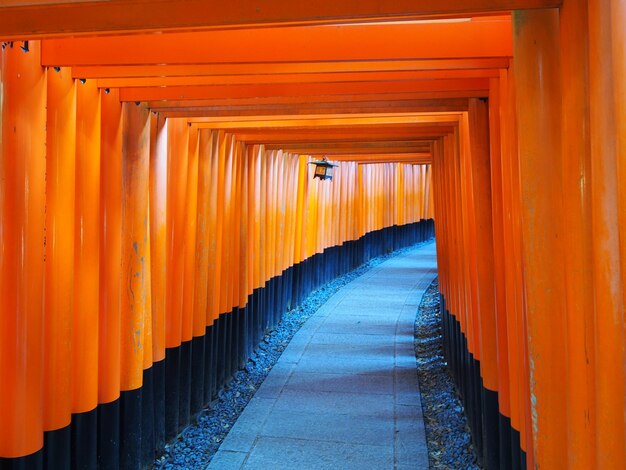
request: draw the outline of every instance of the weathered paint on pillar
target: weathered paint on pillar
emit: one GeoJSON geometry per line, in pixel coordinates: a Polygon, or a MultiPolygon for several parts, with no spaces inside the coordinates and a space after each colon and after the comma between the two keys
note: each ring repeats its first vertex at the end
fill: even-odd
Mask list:
{"type": "Polygon", "coordinates": [[[595,404],[596,408],[596,468],[609,468],[619,462],[626,462],[626,421],[624,417],[624,397],[626,393],[624,301],[620,256],[620,224],[620,208],[618,202],[619,187],[625,184],[617,178],[622,163],[618,161],[614,92],[611,23],[611,3],[606,0],[589,0],[589,85],[591,148],[591,212],[595,317],[595,335],[594,342],[596,370],[595,378],[596,384],[595,404]]]}
{"type": "Polygon", "coordinates": [[[155,362],[165,359],[166,337],[166,302],[167,280],[166,264],[167,256],[167,199],[168,189],[167,185],[168,167],[167,137],[168,133],[165,118],[157,116],[151,116],[150,133],[150,233],[152,297],[153,358],[155,362]]]}
{"type": "Polygon", "coordinates": [[[593,437],[595,431],[594,389],[593,304],[592,255],[591,207],[591,176],[589,120],[589,75],[587,0],[571,0],[564,3],[559,12],[562,101],[561,123],[562,143],[563,218],[564,251],[565,301],[567,349],[566,379],[568,424],[566,428],[568,464],[570,468],[594,468],[595,441],[593,437]]]}
{"type": "Polygon", "coordinates": [[[149,212],[148,208],[149,196],[149,169],[150,155],[149,112],[131,103],[124,103],[123,108],[123,170],[122,199],[123,215],[122,232],[123,236],[122,243],[121,350],[121,390],[133,390],[139,388],[142,384],[145,355],[151,364],[152,359],[151,328],[151,297],[150,261],[149,212]]]}
{"type": "Polygon", "coordinates": [[[532,412],[532,430],[527,430],[528,435],[532,432],[534,460],[544,468],[555,468],[567,459],[566,428],[568,424],[565,404],[567,393],[564,382],[553,380],[566,370],[566,350],[561,341],[565,325],[563,260],[561,149],[561,91],[560,84],[558,10],[536,10],[514,12],[514,57],[517,100],[521,197],[521,213],[525,280],[526,322],[520,317],[522,339],[527,328],[530,388],[530,408],[532,412]]]}

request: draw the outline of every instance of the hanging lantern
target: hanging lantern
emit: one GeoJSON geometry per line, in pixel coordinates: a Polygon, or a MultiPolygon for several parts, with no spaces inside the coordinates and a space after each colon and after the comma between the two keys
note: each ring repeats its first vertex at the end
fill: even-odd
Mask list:
{"type": "Polygon", "coordinates": [[[328,179],[332,181],[333,171],[333,167],[339,166],[329,162],[325,156],[322,160],[314,161],[309,163],[315,165],[314,178],[318,178],[322,180],[328,179]]]}

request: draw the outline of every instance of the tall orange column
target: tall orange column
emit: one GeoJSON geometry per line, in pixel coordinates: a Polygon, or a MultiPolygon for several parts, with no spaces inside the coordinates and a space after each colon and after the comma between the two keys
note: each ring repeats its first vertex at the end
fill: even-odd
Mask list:
{"type": "Polygon", "coordinates": [[[118,398],[120,390],[120,341],[121,273],[122,211],[122,106],[116,89],[111,94],[103,96],[101,102],[102,115],[101,140],[101,224],[100,255],[101,259],[100,284],[99,363],[99,403],[107,403],[118,398]]]}
{"type": "MultiPolygon", "coordinates": [[[[504,266],[504,284],[505,312],[502,324],[502,335],[506,341],[506,355],[508,363],[509,415],[511,427],[518,432],[523,429],[524,417],[522,410],[525,403],[521,399],[520,382],[528,377],[522,370],[522,337],[518,327],[518,311],[523,308],[522,295],[523,286],[519,282],[523,275],[517,272],[521,269],[521,248],[519,244],[519,215],[515,210],[514,204],[519,205],[519,180],[513,176],[513,169],[517,164],[517,150],[514,88],[512,82],[512,75],[510,71],[501,71],[499,80],[500,92],[501,132],[501,165],[503,221],[502,233],[504,245],[508,248],[507,255],[503,260],[504,266]]],[[[520,437],[513,432],[511,436],[510,449],[512,459],[519,453],[520,437]]]]}
{"type": "Polygon", "coordinates": [[[180,376],[180,346],[182,341],[184,272],[185,228],[184,224],[187,180],[188,125],[181,119],[167,119],[167,191],[166,234],[167,239],[166,282],[165,329],[166,333],[165,396],[166,403],[172,403],[165,410],[165,437],[168,441],[179,432],[180,376]]]}
{"type": "Polygon", "coordinates": [[[182,338],[182,318],[184,271],[184,258],[181,253],[185,245],[185,226],[184,228],[187,179],[187,154],[188,150],[187,125],[183,120],[173,119],[168,121],[168,177],[167,230],[168,244],[167,267],[168,287],[166,299],[166,329],[167,335],[166,346],[169,348],[179,346],[182,338]]]}
{"type": "Polygon", "coordinates": [[[596,370],[595,377],[596,386],[595,393],[596,422],[595,435],[597,468],[610,468],[626,461],[626,423],[624,419],[624,397],[626,393],[626,372],[624,362],[626,348],[623,274],[620,253],[620,222],[624,220],[624,207],[619,206],[619,196],[625,183],[617,178],[624,162],[618,159],[616,116],[620,106],[616,106],[613,61],[612,27],[611,22],[611,2],[604,0],[589,0],[589,81],[591,164],[591,210],[593,265],[592,269],[595,311],[595,332],[594,345],[596,370]]]}
{"type": "Polygon", "coordinates": [[[121,256],[122,238],[122,106],[119,100],[118,90],[111,90],[108,95],[101,90],[101,149],[100,170],[101,180],[100,203],[100,285],[98,339],[99,356],[98,371],[98,401],[100,407],[98,421],[99,428],[98,457],[98,464],[104,467],[114,467],[119,465],[119,406],[121,371],[121,349],[120,345],[121,325],[121,301],[122,281],[121,256]]]}
{"type": "MultiPolygon", "coordinates": [[[[520,326],[527,329],[530,387],[530,404],[532,408],[532,431],[534,460],[547,468],[556,468],[567,459],[566,430],[568,425],[566,409],[567,392],[564,382],[553,380],[563,374],[567,366],[567,351],[561,340],[566,327],[564,303],[565,290],[562,263],[564,252],[562,224],[562,208],[563,204],[561,150],[561,105],[558,10],[538,10],[514,12],[514,59],[517,100],[521,196],[521,213],[527,325],[521,317],[520,326]]],[[[522,329],[521,337],[526,338],[522,329]]]]}
{"type": "Polygon", "coordinates": [[[148,112],[132,104],[123,104],[124,121],[123,136],[123,180],[122,205],[123,209],[122,272],[123,288],[121,305],[122,323],[122,337],[121,341],[122,355],[121,386],[122,390],[133,390],[139,388],[142,383],[144,352],[148,346],[145,332],[151,325],[150,254],[148,209],[149,195],[149,119],[148,112]]]}
{"type": "Polygon", "coordinates": [[[198,183],[199,133],[197,128],[189,129],[188,146],[187,179],[185,210],[185,251],[179,254],[184,257],[184,272],[183,276],[184,280],[183,291],[183,318],[182,341],[190,341],[193,336],[194,299],[195,279],[196,238],[198,195],[198,183]]]}
{"type": "Polygon", "coordinates": [[[494,276],[495,339],[496,345],[498,406],[500,435],[499,448],[500,465],[507,465],[510,461],[510,418],[511,414],[509,377],[506,298],[506,248],[504,234],[504,184],[502,176],[501,119],[501,100],[499,79],[490,79],[489,101],[491,185],[492,191],[492,217],[494,276]]]}
{"type": "Polygon", "coordinates": [[[211,318],[213,322],[218,318],[220,313],[221,279],[223,216],[224,168],[225,159],[224,148],[224,136],[223,132],[215,132],[212,150],[211,166],[210,218],[211,222],[210,231],[213,235],[213,240],[210,246],[209,256],[211,271],[209,290],[209,305],[211,313],[211,318]]]}
{"type": "Polygon", "coordinates": [[[99,321],[100,225],[100,167],[101,121],[100,92],[94,80],[89,80],[85,83],[77,83],[76,178],[75,231],[74,306],[72,331],[73,413],[81,413],[74,417],[72,444],[73,457],[79,466],[95,465],[97,452],[96,431],[97,418],[95,409],[98,403],[98,357],[99,321]]]}
{"type": "Polygon", "coordinates": [[[150,129],[150,201],[149,205],[150,219],[151,278],[152,307],[153,353],[154,362],[162,361],[165,357],[166,339],[165,321],[166,315],[166,300],[167,280],[166,276],[167,244],[167,194],[168,190],[167,179],[168,174],[167,161],[168,156],[167,147],[167,130],[164,117],[152,115],[150,129]]]}
{"type": "Polygon", "coordinates": [[[306,187],[305,183],[307,176],[307,164],[306,157],[298,156],[297,159],[297,196],[296,203],[295,226],[294,257],[295,263],[300,263],[304,258],[304,252],[306,245],[306,240],[304,236],[306,232],[304,228],[304,219],[306,215],[304,212],[306,196],[305,191],[306,187]]]}
{"type": "MultiPolygon", "coordinates": [[[[613,92],[616,134],[617,139],[616,146],[617,173],[618,181],[622,182],[626,181],[626,47],[626,29],[622,27],[626,22],[626,2],[619,0],[612,0],[611,5],[612,65],[614,93],[613,92]]],[[[618,187],[619,225],[620,236],[621,286],[626,285],[626,185],[620,183],[618,187]]],[[[626,289],[622,287],[622,304],[626,306],[626,289]]],[[[626,357],[622,363],[626,364],[626,357]]]]}
{"type": "Polygon", "coordinates": [[[122,402],[120,464],[123,468],[136,468],[141,465],[140,450],[136,444],[141,441],[141,394],[139,390],[143,383],[143,374],[146,356],[150,364],[152,359],[151,328],[151,306],[149,213],[148,209],[149,197],[149,169],[150,155],[149,112],[132,103],[123,103],[123,165],[122,206],[123,210],[122,231],[122,264],[121,325],[121,387],[125,392],[122,402]]]}
{"type": "MultiPolygon", "coordinates": [[[[624,183],[626,179],[626,30],[623,26],[626,22],[626,3],[621,0],[611,0],[612,65],[613,77],[613,93],[616,135],[617,139],[616,146],[617,178],[620,183],[618,187],[618,220],[620,236],[620,266],[622,303],[622,348],[626,340],[624,325],[624,307],[626,303],[626,187],[624,183]]],[[[622,373],[620,377],[624,377],[626,364],[626,350],[622,349],[622,373]]]]}
{"type": "Polygon", "coordinates": [[[0,453],[0,457],[18,457],[31,454],[41,449],[43,442],[43,312],[45,193],[46,151],[46,75],[40,64],[40,43],[31,40],[29,53],[23,53],[16,44],[1,51],[2,81],[0,104],[0,182],[0,329],[0,453]]]}
{"type": "Polygon", "coordinates": [[[564,260],[567,354],[566,382],[568,395],[567,400],[567,444],[568,466],[572,468],[593,468],[595,451],[594,432],[595,411],[594,407],[593,308],[591,205],[590,192],[591,175],[589,117],[589,76],[587,0],[572,0],[564,3],[560,10],[560,44],[562,99],[561,125],[562,141],[562,158],[564,243],[567,248],[564,252],[564,260]]]}
{"type": "Polygon", "coordinates": [[[202,381],[201,377],[195,376],[196,372],[193,366],[192,350],[194,305],[196,242],[196,229],[198,197],[197,191],[198,185],[198,128],[192,127],[188,130],[187,155],[187,179],[184,221],[184,249],[177,254],[183,259],[184,266],[183,271],[182,332],[181,357],[181,400],[180,404],[181,420],[180,425],[186,425],[190,419],[191,407],[191,396],[193,385],[193,376],[198,383],[198,391],[202,392],[201,385],[202,381]]]}
{"type": "Polygon", "coordinates": [[[479,338],[481,355],[481,373],[483,381],[483,411],[484,453],[485,466],[495,469],[498,465],[498,405],[495,393],[498,389],[498,368],[496,340],[495,293],[493,214],[492,208],[491,171],[488,104],[483,100],[470,99],[469,112],[472,182],[473,187],[476,234],[476,258],[481,261],[477,264],[478,286],[478,308],[477,315],[480,322],[479,338]]]}
{"type": "Polygon", "coordinates": [[[198,196],[196,249],[196,271],[194,297],[194,336],[199,336],[203,334],[210,323],[208,317],[209,251],[211,240],[211,234],[209,230],[211,168],[211,160],[214,134],[209,130],[202,130],[199,134],[198,163],[198,196]]]}
{"type": "MultiPolygon", "coordinates": [[[[46,238],[44,340],[44,429],[48,431],[59,430],[70,425],[71,420],[72,344],[68,340],[72,334],[74,266],[74,233],[76,126],[76,88],[70,69],[64,68],[58,72],[48,69],[46,166],[46,238]]],[[[48,465],[62,465],[69,462],[70,450],[69,428],[49,444],[56,450],[48,453],[48,465]]]]}

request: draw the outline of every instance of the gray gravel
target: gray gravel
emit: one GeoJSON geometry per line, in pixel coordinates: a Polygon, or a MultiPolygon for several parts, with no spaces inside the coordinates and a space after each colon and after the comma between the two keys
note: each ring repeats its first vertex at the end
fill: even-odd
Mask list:
{"type": "Polygon", "coordinates": [[[201,469],[206,467],[233,425],[299,328],[339,289],[390,257],[400,254],[420,245],[417,245],[375,258],[353,271],[335,279],[309,295],[301,305],[286,313],[277,327],[266,335],[243,369],[235,373],[232,381],[218,395],[218,399],[198,415],[195,423],[185,429],[177,440],[165,446],[164,453],[154,462],[154,468],[166,470],[175,469],[201,469]]]}
{"type": "Polygon", "coordinates": [[[479,469],[470,436],[469,429],[461,401],[455,391],[454,383],[446,368],[447,364],[443,356],[442,334],[438,280],[436,279],[427,290],[422,299],[418,312],[415,325],[415,347],[418,366],[418,373],[429,456],[430,467],[434,469],[479,469]]]}

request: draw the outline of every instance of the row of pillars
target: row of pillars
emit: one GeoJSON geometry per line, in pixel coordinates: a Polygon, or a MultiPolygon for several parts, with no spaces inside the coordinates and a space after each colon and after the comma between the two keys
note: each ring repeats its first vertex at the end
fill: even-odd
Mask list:
{"type": "Polygon", "coordinates": [[[432,210],[429,166],[392,163],[369,165],[341,161],[332,182],[313,180],[312,158],[245,144],[223,130],[201,129],[180,118],[166,119],[135,103],[120,103],[118,91],[97,89],[96,80],[75,81],[69,68],[42,68],[39,41],[29,41],[29,52],[7,46],[0,54],[0,468],[95,468],[137,468],[149,464],[166,440],[173,439],[213,397],[283,313],[319,285],[377,255],[432,236],[432,210]]]}
{"type": "MultiPolygon", "coordinates": [[[[470,360],[479,362],[481,387],[497,394],[499,415],[510,420],[513,431],[519,433],[520,450],[528,468],[626,468],[626,330],[626,140],[626,2],[619,0],[565,0],[561,8],[514,12],[514,57],[508,69],[492,80],[488,102],[473,99],[468,114],[458,133],[437,144],[433,168],[441,285],[446,308],[459,323],[470,360]]],[[[505,437],[496,420],[489,421],[483,413],[478,419],[477,441],[487,467],[495,468],[505,437]]]]}

